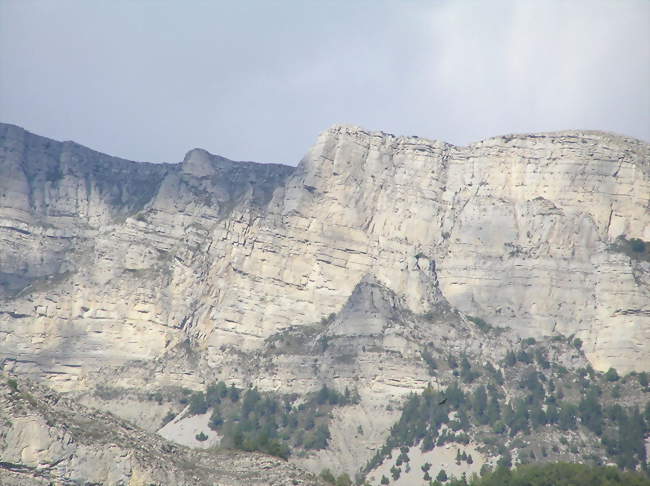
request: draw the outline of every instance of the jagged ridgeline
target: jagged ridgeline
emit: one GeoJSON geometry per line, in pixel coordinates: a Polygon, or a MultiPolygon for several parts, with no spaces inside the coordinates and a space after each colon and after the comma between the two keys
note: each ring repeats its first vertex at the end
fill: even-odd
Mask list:
{"type": "MultiPolygon", "coordinates": [[[[117,435],[74,436],[72,444],[83,444],[84,453],[71,453],[55,423],[33,424],[12,403],[32,403],[19,392],[23,382],[47,385],[78,406],[112,413],[141,437],[163,437],[204,457],[232,453],[303,467],[322,477],[304,476],[304,481],[409,485],[497,471],[498,466],[564,461],[645,473],[647,467],[650,348],[650,213],[650,148],[646,142],[607,133],[574,131],[497,137],[462,147],[415,137],[403,137],[338,125],[324,132],[297,167],[232,161],[195,148],[179,164],[141,164],[100,154],[74,143],[52,141],[11,125],[0,125],[0,365],[17,389],[6,393],[0,461],[63,481],[127,482],[144,462],[120,462],[122,469],[97,467],[100,448],[119,446],[117,435]]],[[[158,476],[174,484],[175,462],[158,476]]],[[[207,474],[215,462],[201,458],[197,467],[207,474]]],[[[52,401],[36,401],[43,413],[52,401]]],[[[101,416],[83,411],[89,423],[101,416]]],[[[227,480],[247,482],[235,473],[227,480]]]]}

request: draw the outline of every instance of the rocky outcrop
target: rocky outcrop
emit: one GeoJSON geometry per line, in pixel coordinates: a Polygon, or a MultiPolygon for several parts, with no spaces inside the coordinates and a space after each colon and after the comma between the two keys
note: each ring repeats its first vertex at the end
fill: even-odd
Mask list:
{"type": "MultiPolygon", "coordinates": [[[[69,142],[54,142],[9,125],[0,125],[0,357],[4,370],[44,379],[59,390],[78,393],[87,404],[103,406],[89,391],[104,385],[142,391],[178,386],[198,389],[211,379],[283,392],[314,390],[324,382],[359,388],[363,402],[334,421],[332,449],[302,462],[313,469],[333,462],[349,472],[370,456],[397,414],[385,406],[398,407],[403,395],[423,388],[431,379],[421,358],[422,345],[433,342],[441,352],[467,352],[477,357],[501,357],[518,336],[575,335],[593,366],[603,371],[612,366],[622,372],[650,369],[650,261],[620,249],[619,238],[650,240],[650,147],[642,141],[600,132],[564,132],[496,137],[463,148],[415,137],[401,137],[340,125],[325,131],[297,167],[234,162],[194,148],[180,164],[143,164],[110,157],[69,142]],[[513,331],[488,341],[467,319],[468,314],[513,331]],[[350,442],[352,423],[364,423],[365,436],[350,442]]],[[[154,431],[166,409],[152,405],[146,415],[125,403],[114,403],[116,412],[154,431]]]]}
{"type": "Polygon", "coordinates": [[[0,482],[7,485],[78,484],[127,485],[136,486],[165,485],[192,486],[221,484],[226,485],[316,485],[321,484],[316,478],[281,460],[260,454],[191,450],[142,431],[108,413],[90,410],[45,388],[23,381],[16,381],[6,376],[0,376],[0,482]]]}
{"type": "Polygon", "coordinates": [[[650,343],[648,264],[609,250],[618,235],[650,240],[648,144],[600,132],[564,132],[494,138],[465,147],[338,126],[325,131],[297,168],[232,162],[195,148],[181,164],[141,164],[108,157],[70,142],[55,142],[3,124],[0,141],[0,270],[3,296],[1,345],[6,367],[43,373],[71,388],[86,369],[135,358],[152,359],[187,338],[206,352],[211,363],[218,364],[225,348],[258,349],[269,335],[293,325],[314,322],[340,309],[358,282],[369,273],[395,292],[413,312],[426,313],[437,300],[431,269],[435,269],[441,291],[453,307],[527,335],[559,333],[579,335],[595,368],[647,369],[650,343]]]}

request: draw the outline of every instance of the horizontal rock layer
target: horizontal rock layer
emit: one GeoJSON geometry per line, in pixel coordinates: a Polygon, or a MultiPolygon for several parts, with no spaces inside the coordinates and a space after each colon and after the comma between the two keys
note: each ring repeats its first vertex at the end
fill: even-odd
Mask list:
{"type": "MultiPolygon", "coordinates": [[[[109,157],[73,143],[51,141],[10,125],[1,125],[0,134],[0,350],[5,370],[42,375],[63,390],[92,386],[91,375],[102,367],[117,367],[130,360],[155,360],[185,341],[201,353],[210,368],[224,369],[233,353],[261,350],[267,337],[290,327],[314,323],[341,310],[357,284],[370,276],[397,296],[411,313],[427,314],[444,298],[453,307],[524,335],[576,334],[595,368],[616,367],[620,371],[650,369],[650,295],[648,262],[611,250],[618,236],[650,240],[650,148],[645,142],[599,132],[566,132],[500,137],[461,147],[414,137],[401,137],[340,125],[325,131],[297,167],[232,162],[199,149],[191,150],[181,164],[142,164],[109,157]]],[[[190,386],[194,378],[180,369],[173,379],[190,386]]]]}

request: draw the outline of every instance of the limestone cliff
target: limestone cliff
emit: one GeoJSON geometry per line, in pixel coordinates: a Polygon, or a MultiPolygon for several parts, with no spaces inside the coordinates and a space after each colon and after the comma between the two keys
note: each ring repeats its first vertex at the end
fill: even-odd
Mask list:
{"type": "Polygon", "coordinates": [[[354,473],[384,440],[405,394],[423,389],[432,379],[422,358],[423,346],[431,346],[440,358],[453,351],[496,364],[521,336],[575,335],[581,339],[583,354],[568,351],[555,357],[571,370],[586,366],[587,358],[596,369],[616,368],[621,372],[650,369],[650,260],[645,252],[626,251],[629,239],[650,240],[650,145],[641,141],[601,132],[566,132],[498,137],[463,147],[412,137],[401,137],[340,125],[325,131],[297,167],[234,162],[195,148],[178,164],[142,164],[109,157],[70,142],[54,142],[9,125],[0,125],[0,358],[4,371],[45,381],[59,390],[74,393],[86,404],[111,410],[153,432],[172,403],[142,402],[147,393],[169,387],[200,389],[211,379],[285,393],[314,391],[324,383],[360,389],[361,403],[334,413],[331,446],[320,453],[292,459],[316,471],[326,464],[354,473]],[[494,326],[512,329],[486,337],[466,316],[480,317],[494,326]],[[125,392],[115,401],[100,391],[112,388],[125,392]],[[354,435],[357,424],[363,424],[364,436],[354,435]]]}
{"type": "Polygon", "coordinates": [[[453,307],[526,335],[577,334],[595,368],[649,369],[650,319],[647,263],[610,249],[619,235],[650,240],[648,145],[640,141],[598,132],[564,132],[494,138],[465,147],[338,126],[325,131],[297,168],[232,162],[197,149],[189,152],[182,164],[141,164],[108,157],[70,142],[58,143],[5,124],[0,130],[0,272],[2,283],[0,345],[7,369],[33,371],[76,388],[75,380],[91,369],[132,359],[152,359],[186,338],[205,352],[210,364],[220,364],[225,349],[257,350],[268,336],[290,326],[311,323],[340,310],[357,283],[370,274],[396,293],[413,312],[426,313],[437,300],[437,286],[453,307]]]}

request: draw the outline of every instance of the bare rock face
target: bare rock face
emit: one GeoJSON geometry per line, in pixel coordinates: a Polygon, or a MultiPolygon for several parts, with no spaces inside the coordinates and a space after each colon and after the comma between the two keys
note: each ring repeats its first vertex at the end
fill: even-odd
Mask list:
{"type": "Polygon", "coordinates": [[[2,287],[0,348],[7,368],[41,371],[73,388],[86,369],[130,359],[153,359],[186,337],[205,351],[211,362],[218,363],[226,347],[257,349],[268,336],[292,325],[313,322],[340,310],[357,283],[369,274],[395,292],[414,313],[426,313],[443,294],[453,307],[526,335],[577,334],[595,368],[650,369],[650,317],[647,263],[610,249],[618,236],[650,240],[648,144],[599,132],[567,132],[494,138],[465,147],[338,126],[325,131],[297,168],[232,162],[195,148],[180,165],[139,164],[109,157],[69,142],[58,143],[5,124],[0,131],[0,271],[2,287]]]}
{"type": "Polygon", "coordinates": [[[281,460],[260,454],[245,454],[232,451],[214,452],[193,451],[169,442],[154,434],[148,434],[109,414],[88,409],[45,388],[23,381],[17,382],[0,375],[0,458],[0,480],[3,485],[28,486],[58,484],[66,485],[87,484],[146,486],[155,485],[198,486],[220,484],[232,486],[245,485],[272,485],[283,486],[287,484],[314,486],[321,484],[315,477],[281,460]]]}
{"type": "Polygon", "coordinates": [[[441,291],[453,306],[526,335],[577,334],[596,369],[648,369],[650,364],[648,264],[609,250],[618,236],[650,240],[648,144],[599,132],[568,132],[495,138],[465,147],[365,131],[355,127],[336,126],[325,132],[297,168],[232,162],[195,148],[180,165],[137,164],[99,154],[70,142],[57,143],[4,124],[0,146],[0,192],[3,346],[8,366],[35,367],[60,380],[74,380],[88,366],[134,358],[151,359],[188,336],[218,362],[224,346],[255,350],[269,335],[291,325],[312,322],[339,310],[363,275],[371,274],[401,296],[413,312],[426,312],[437,298],[431,270],[435,268],[441,291]]]}
{"type": "MultiPolygon", "coordinates": [[[[302,462],[316,471],[321,464],[336,463],[349,472],[369,457],[397,413],[385,409],[409,392],[422,389],[430,379],[420,355],[423,343],[480,355],[503,355],[515,336],[575,335],[595,369],[650,370],[650,263],[646,253],[622,251],[620,241],[650,240],[650,146],[642,141],[599,132],[566,132],[498,137],[463,147],[412,137],[401,137],[340,125],[325,131],[297,167],[234,162],[194,148],[180,164],[143,164],[110,157],[69,142],[54,142],[9,125],[0,125],[0,361],[5,370],[44,379],[59,390],[81,392],[101,384],[143,390],[171,386],[202,387],[208,378],[284,392],[316,390],[324,381],[359,388],[362,404],[335,419],[332,449],[302,462]],[[489,341],[474,335],[465,315],[480,317],[495,326],[511,328],[512,333],[489,341]],[[349,431],[354,423],[364,423],[365,436],[352,444],[349,431]]],[[[164,410],[151,409],[150,419],[125,407],[115,412],[153,430],[164,410]]]]}

